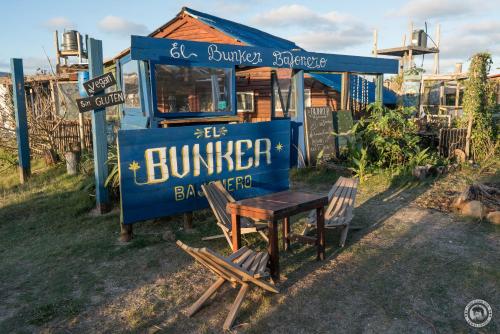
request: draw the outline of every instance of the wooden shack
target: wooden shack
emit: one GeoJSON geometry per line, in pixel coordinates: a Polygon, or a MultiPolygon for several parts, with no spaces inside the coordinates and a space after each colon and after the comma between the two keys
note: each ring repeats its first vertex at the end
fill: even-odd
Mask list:
{"type": "MultiPolygon", "coordinates": [[[[235,71],[237,99],[237,115],[239,120],[244,122],[267,121],[275,117],[283,117],[283,111],[287,109],[282,106],[282,100],[285,107],[289,99],[288,116],[293,116],[295,112],[294,97],[296,93],[292,83],[293,69],[263,67],[247,68],[237,66],[235,71]],[[274,116],[271,111],[276,111],[274,116]]],[[[292,42],[248,26],[184,7],[174,18],[151,33],[148,37],[174,39],[248,46],[274,47],[289,50],[302,50],[299,46],[292,42]]],[[[312,74],[306,73],[304,77],[304,107],[320,107],[329,106],[333,111],[340,109],[341,74],[322,73],[312,74]]],[[[361,92],[366,87],[366,94],[357,98],[353,95],[350,99],[350,105],[361,104],[365,107],[375,100],[375,84],[352,74],[351,78],[359,80],[350,80],[351,90],[361,92]]],[[[157,104],[159,111],[168,113],[168,97],[162,96],[161,92],[157,92],[158,97],[157,104]]],[[[193,110],[198,110],[202,103],[191,97],[186,97],[186,104],[193,110]]],[[[127,57],[130,50],[126,50],[107,62],[108,66],[127,57]]],[[[386,89],[384,93],[384,99],[386,103],[395,103],[395,95],[386,89]]],[[[139,75],[134,75],[136,81],[139,75]]]]}

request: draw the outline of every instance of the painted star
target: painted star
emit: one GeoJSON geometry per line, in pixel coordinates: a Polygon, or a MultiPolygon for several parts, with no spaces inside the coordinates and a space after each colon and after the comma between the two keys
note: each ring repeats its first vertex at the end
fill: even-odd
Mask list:
{"type": "Polygon", "coordinates": [[[129,166],[129,170],[134,171],[134,172],[139,169],[140,169],[140,165],[135,161],[133,161],[129,166]]]}
{"type": "Polygon", "coordinates": [[[284,145],[279,142],[278,143],[275,147],[278,152],[281,152],[284,147],[284,145]]]}

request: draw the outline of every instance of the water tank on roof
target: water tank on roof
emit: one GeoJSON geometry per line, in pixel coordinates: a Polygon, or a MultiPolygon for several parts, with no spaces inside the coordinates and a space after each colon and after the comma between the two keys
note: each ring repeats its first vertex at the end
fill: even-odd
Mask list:
{"type": "Polygon", "coordinates": [[[78,35],[77,31],[73,30],[68,30],[63,33],[63,38],[61,47],[62,51],[78,51],[78,35]]]}
{"type": "Polygon", "coordinates": [[[425,31],[421,29],[419,30],[414,30],[412,34],[412,38],[411,45],[413,46],[417,46],[425,48],[427,48],[427,35],[425,31]]]}

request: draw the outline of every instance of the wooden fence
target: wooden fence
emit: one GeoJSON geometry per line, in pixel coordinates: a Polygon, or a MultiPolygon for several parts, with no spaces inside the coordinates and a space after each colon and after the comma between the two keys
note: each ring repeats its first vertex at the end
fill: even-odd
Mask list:
{"type": "Polygon", "coordinates": [[[467,129],[463,128],[441,128],[439,131],[439,141],[438,148],[440,156],[447,157],[452,156],[455,149],[459,149],[465,152],[466,137],[467,133],[467,129]]]}
{"type": "MultiPolygon", "coordinates": [[[[61,156],[70,149],[71,145],[76,145],[80,148],[80,141],[79,122],[72,120],[63,120],[50,135],[52,139],[50,141],[47,132],[44,128],[37,126],[29,127],[30,137],[30,144],[33,154],[37,156],[43,156],[46,151],[50,149],[50,142],[52,141],[55,152],[61,156]]],[[[91,119],[84,119],[84,124],[83,128],[84,136],[83,140],[85,149],[91,151],[92,149],[91,119]]],[[[49,122],[45,121],[48,124],[43,124],[48,128],[52,128],[56,125],[56,121],[49,122]]]]}

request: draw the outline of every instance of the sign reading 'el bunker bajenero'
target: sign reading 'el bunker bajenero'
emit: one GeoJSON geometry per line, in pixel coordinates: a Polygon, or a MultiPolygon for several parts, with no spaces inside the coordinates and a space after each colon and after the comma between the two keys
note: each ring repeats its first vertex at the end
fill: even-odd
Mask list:
{"type": "Polygon", "coordinates": [[[202,193],[201,185],[216,180],[222,181],[227,190],[238,199],[252,197],[288,189],[289,185],[288,174],[290,162],[290,123],[287,119],[269,122],[178,127],[137,130],[122,130],[118,132],[120,175],[123,223],[128,224],[143,220],[206,208],[208,204],[202,193]]]}

